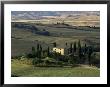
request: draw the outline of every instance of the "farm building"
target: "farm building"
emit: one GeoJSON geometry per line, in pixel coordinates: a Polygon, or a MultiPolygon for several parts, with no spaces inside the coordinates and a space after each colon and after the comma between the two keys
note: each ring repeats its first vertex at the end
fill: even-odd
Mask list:
{"type": "Polygon", "coordinates": [[[60,55],[64,55],[64,48],[55,48],[57,47],[53,48],[53,52],[56,52],[62,54],[60,55]]]}

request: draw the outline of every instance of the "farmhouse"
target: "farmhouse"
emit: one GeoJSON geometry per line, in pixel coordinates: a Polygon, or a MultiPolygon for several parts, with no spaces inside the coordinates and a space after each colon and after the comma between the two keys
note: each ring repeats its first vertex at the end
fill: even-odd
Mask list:
{"type": "Polygon", "coordinates": [[[57,47],[53,48],[53,52],[56,52],[62,54],[60,55],[64,55],[64,48],[55,48],[57,47]]]}

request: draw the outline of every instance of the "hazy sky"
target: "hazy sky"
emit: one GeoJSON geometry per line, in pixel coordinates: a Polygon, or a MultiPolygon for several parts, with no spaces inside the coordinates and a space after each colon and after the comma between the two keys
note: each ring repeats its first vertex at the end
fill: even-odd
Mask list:
{"type": "Polygon", "coordinates": [[[63,15],[67,15],[65,14],[70,15],[79,15],[83,14],[92,15],[98,15],[101,13],[98,11],[12,11],[11,14],[12,12],[12,16],[18,16],[27,15],[31,15],[44,16],[50,16],[63,15]]]}

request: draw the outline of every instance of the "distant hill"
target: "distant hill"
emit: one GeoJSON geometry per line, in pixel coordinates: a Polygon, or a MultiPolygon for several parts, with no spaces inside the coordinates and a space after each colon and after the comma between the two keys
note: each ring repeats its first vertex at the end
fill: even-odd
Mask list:
{"type": "Polygon", "coordinates": [[[61,23],[63,22],[70,25],[75,26],[94,26],[99,27],[100,25],[100,15],[99,11],[12,11],[11,14],[12,22],[29,22],[34,23],[32,22],[37,23],[48,24],[52,24],[61,23]]]}
{"type": "Polygon", "coordinates": [[[45,18],[42,16],[70,16],[68,15],[75,16],[88,15],[93,15],[98,16],[101,14],[97,11],[13,11],[11,12],[12,20],[16,20],[14,19],[18,20],[23,19],[21,20],[26,19],[28,20],[33,19],[40,19],[45,18]]]}
{"type": "Polygon", "coordinates": [[[49,32],[45,30],[41,30],[39,29],[35,26],[30,24],[29,26],[29,24],[21,23],[12,23],[12,28],[15,28],[21,30],[27,30],[35,34],[47,36],[51,35],[50,34],[49,32]]]}

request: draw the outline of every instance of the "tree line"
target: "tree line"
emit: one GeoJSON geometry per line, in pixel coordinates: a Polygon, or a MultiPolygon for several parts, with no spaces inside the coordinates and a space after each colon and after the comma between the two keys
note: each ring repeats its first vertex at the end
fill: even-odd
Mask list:
{"type": "MultiPolygon", "coordinates": [[[[54,51],[53,52],[49,46],[45,49],[43,49],[43,45],[42,45],[38,43],[36,47],[32,47],[32,49],[31,53],[26,54],[26,58],[30,58],[33,59],[33,65],[38,66],[69,66],[67,65],[72,66],[79,64],[85,64],[94,65],[98,65],[99,67],[100,63],[100,59],[99,57],[101,56],[97,56],[96,52],[95,51],[96,48],[95,48],[92,46],[85,44],[82,47],[80,39],[78,42],[70,43],[65,43],[64,54],[65,55],[61,55],[61,53],[58,53],[54,51]]],[[[53,44],[53,47],[57,47],[57,43],[55,42],[51,44],[53,44]]]]}

